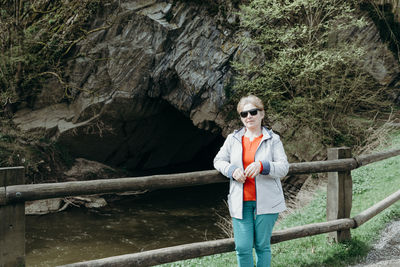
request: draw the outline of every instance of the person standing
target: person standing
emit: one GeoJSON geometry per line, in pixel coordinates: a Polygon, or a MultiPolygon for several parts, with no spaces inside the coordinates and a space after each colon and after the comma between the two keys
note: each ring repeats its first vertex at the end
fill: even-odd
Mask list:
{"type": "Polygon", "coordinates": [[[230,184],[228,198],[229,211],[232,218],[233,229],[238,266],[243,267],[254,267],[253,254],[253,246],[255,249],[257,267],[269,267],[271,260],[271,250],[270,241],[274,224],[278,218],[278,214],[286,209],[285,201],[280,179],[288,173],[289,165],[280,137],[272,131],[261,125],[265,114],[263,102],[256,96],[250,95],[239,99],[237,109],[244,127],[229,134],[214,159],[214,168],[230,179],[230,184]]]}

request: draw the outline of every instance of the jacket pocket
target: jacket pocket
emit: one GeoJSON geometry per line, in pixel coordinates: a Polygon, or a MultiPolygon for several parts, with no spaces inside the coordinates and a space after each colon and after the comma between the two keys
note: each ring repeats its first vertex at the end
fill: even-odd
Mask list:
{"type": "Polygon", "coordinates": [[[282,188],[280,182],[279,183],[275,177],[274,179],[274,183],[276,187],[278,193],[279,191],[279,194],[282,190],[282,188]]]}
{"type": "Polygon", "coordinates": [[[263,180],[260,184],[262,192],[266,194],[273,194],[273,195],[281,192],[280,187],[276,179],[271,177],[266,177],[265,176],[264,181],[263,180]]]}
{"type": "Polygon", "coordinates": [[[256,180],[258,181],[257,186],[257,198],[259,198],[270,203],[274,203],[279,200],[280,202],[281,198],[282,192],[280,185],[279,187],[279,181],[276,181],[276,179],[269,177],[264,177],[263,181],[260,179],[256,180]]]}

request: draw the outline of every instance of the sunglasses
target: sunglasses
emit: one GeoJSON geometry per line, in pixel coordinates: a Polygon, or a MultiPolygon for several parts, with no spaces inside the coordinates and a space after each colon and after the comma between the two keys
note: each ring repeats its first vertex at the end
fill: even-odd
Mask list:
{"type": "Polygon", "coordinates": [[[253,116],[257,115],[257,114],[259,110],[260,109],[254,108],[256,109],[247,110],[249,111],[244,111],[240,112],[240,116],[243,118],[246,118],[248,115],[249,112],[251,116],[253,116]]]}

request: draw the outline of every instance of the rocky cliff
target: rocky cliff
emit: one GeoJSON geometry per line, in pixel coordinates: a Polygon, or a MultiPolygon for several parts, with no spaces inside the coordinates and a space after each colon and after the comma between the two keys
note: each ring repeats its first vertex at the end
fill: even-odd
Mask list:
{"type": "MultiPolygon", "coordinates": [[[[204,162],[203,167],[210,168],[212,159],[227,133],[238,125],[239,120],[231,118],[225,107],[228,89],[232,81],[232,70],[230,62],[244,54],[255,60],[263,55],[256,50],[244,51],[237,42],[238,19],[233,1],[225,1],[224,10],[210,10],[210,6],[194,1],[127,0],[123,1],[105,1],[91,22],[86,36],[78,41],[68,53],[65,67],[65,78],[69,85],[71,101],[64,101],[65,85],[57,77],[49,76],[32,107],[18,110],[12,119],[24,131],[44,131],[45,135],[66,147],[73,156],[101,162],[111,166],[136,171],[191,164],[197,165],[191,169],[201,168],[197,163],[204,162]]],[[[365,66],[381,84],[396,86],[399,73],[398,64],[389,50],[380,43],[378,31],[372,23],[363,32],[351,33],[370,43],[371,57],[366,59],[365,66]]],[[[273,122],[272,128],[295,143],[308,138],[311,133],[284,123],[273,122]]],[[[304,147],[300,145],[297,150],[287,149],[292,159],[311,160],[322,150],[320,145],[304,147]]],[[[72,25],[79,12],[65,21],[72,25]]]]}
{"type": "MultiPolygon", "coordinates": [[[[230,127],[219,112],[224,102],[224,87],[231,74],[229,62],[234,56],[238,48],[229,25],[225,27],[215,18],[211,16],[207,7],[182,1],[160,1],[132,1],[110,2],[99,11],[91,25],[91,29],[98,29],[79,42],[70,53],[66,69],[66,75],[69,83],[79,90],[73,91],[74,99],[71,103],[58,103],[64,94],[64,88],[55,77],[47,81],[32,109],[24,109],[17,112],[13,120],[25,131],[42,128],[46,130],[47,134],[67,147],[74,156],[82,157],[133,170],[150,169],[188,162],[218,139],[223,130],[230,127]]],[[[224,23],[236,23],[236,15],[231,15],[224,23]]]]}

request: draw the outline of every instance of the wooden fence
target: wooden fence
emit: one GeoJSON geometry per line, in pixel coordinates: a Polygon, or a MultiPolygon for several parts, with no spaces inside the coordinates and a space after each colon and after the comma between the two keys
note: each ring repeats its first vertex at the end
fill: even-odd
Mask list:
{"type": "MultiPolygon", "coordinates": [[[[228,182],[228,180],[216,171],[205,171],[177,174],[89,181],[24,185],[24,167],[14,167],[12,168],[0,168],[0,267],[25,266],[25,225],[24,202],[42,199],[59,197],[122,192],[147,189],[151,190],[165,188],[170,188],[228,182]]],[[[325,233],[330,233],[331,238],[338,242],[351,238],[350,229],[358,227],[392,204],[400,199],[400,190],[353,218],[349,218],[351,209],[352,197],[352,189],[351,170],[378,161],[395,156],[400,154],[400,149],[396,149],[367,155],[352,157],[349,148],[333,148],[328,150],[328,161],[322,161],[299,163],[290,163],[289,175],[324,172],[328,172],[327,209],[327,222],[299,226],[274,232],[272,236],[271,242],[276,243],[297,238],[325,233]]],[[[235,246],[232,238],[212,241],[201,242],[166,248],[90,261],[71,264],[65,266],[150,266],[168,262],[233,251],[235,246]]]]}

